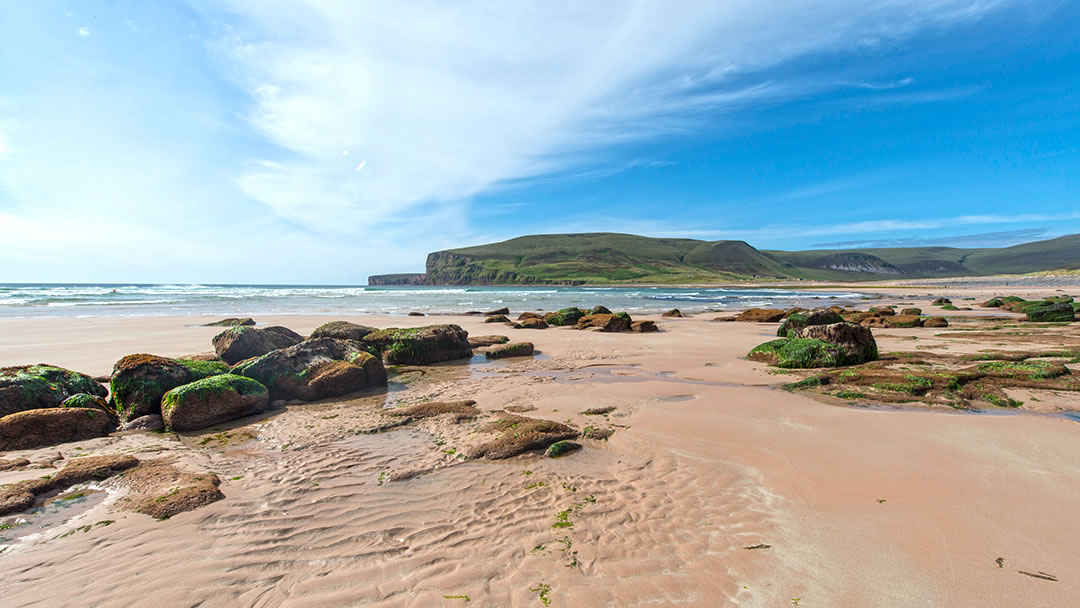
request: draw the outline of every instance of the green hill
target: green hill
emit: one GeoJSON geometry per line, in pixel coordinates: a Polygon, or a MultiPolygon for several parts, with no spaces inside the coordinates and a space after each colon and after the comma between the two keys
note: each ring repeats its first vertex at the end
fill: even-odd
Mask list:
{"type": "MultiPolygon", "coordinates": [[[[409,282],[432,284],[583,284],[638,283],[700,283],[771,279],[806,279],[850,281],[1024,273],[1080,266],[1080,234],[1004,248],[962,249],[945,247],[873,248],[854,250],[761,251],[742,241],[704,241],[692,239],[665,239],[613,233],[585,233],[526,236],[491,244],[429,253],[425,275],[411,275],[409,282]]],[[[388,275],[375,275],[368,280],[372,285],[391,280],[388,275]]]]}

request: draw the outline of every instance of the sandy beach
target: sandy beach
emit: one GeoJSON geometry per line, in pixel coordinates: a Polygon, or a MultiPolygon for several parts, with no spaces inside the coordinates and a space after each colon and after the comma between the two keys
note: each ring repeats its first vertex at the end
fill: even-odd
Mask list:
{"type": "MultiPolygon", "coordinates": [[[[1080,423],[1061,414],[1080,409],[1075,393],[1046,392],[1034,407],[973,413],[932,406],[856,407],[828,397],[780,388],[801,376],[744,359],[750,348],[775,337],[777,324],[717,322],[715,313],[682,318],[651,317],[663,331],[650,334],[514,329],[473,316],[340,316],[376,328],[456,323],[473,335],[501,334],[535,343],[538,354],[532,358],[452,362],[392,372],[388,389],[286,408],[192,433],[127,433],[11,454],[46,466],[0,473],[3,484],[46,475],[84,455],[115,454],[169,458],[186,471],[218,473],[225,499],[164,521],[115,509],[119,493],[106,481],[92,498],[2,533],[11,539],[5,552],[4,606],[619,606],[957,606],[1066,606],[1080,604],[1080,522],[1080,423]],[[531,417],[614,431],[608,439],[583,439],[584,450],[559,460],[531,454],[497,462],[463,458],[480,424],[431,419],[378,434],[363,433],[386,407],[472,398],[483,412],[516,411],[531,417]],[[614,407],[606,414],[584,415],[582,411],[614,407]]],[[[139,351],[172,357],[211,351],[209,316],[0,320],[0,366],[48,362],[94,375],[107,375],[116,359],[139,351]]],[[[1034,338],[990,342],[965,338],[962,331],[874,328],[881,352],[916,350],[941,355],[1046,345],[1034,338]]],[[[957,285],[885,290],[879,303],[911,303],[930,310],[926,297],[977,298],[1013,293],[1026,297],[1056,295],[1058,286],[957,285]]],[[[307,334],[327,318],[284,314],[256,319],[307,334]]],[[[978,308],[948,314],[969,319],[1020,316],[978,308]]]]}

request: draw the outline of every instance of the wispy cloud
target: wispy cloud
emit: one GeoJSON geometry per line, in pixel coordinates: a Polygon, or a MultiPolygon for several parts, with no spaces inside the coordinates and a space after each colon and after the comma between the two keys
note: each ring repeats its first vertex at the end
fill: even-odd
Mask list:
{"type": "Polygon", "coordinates": [[[908,247],[931,246],[970,247],[1001,247],[1047,238],[1048,228],[1034,228],[1017,230],[968,234],[927,237],[869,239],[854,240],[813,244],[810,248],[839,249],[877,247],[908,247]]]}
{"type": "Polygon", "coordinates": [[[80,37],[89,37],[92,33],[89,27],[83,26],[78,28],[77,32],[80,37]]]}

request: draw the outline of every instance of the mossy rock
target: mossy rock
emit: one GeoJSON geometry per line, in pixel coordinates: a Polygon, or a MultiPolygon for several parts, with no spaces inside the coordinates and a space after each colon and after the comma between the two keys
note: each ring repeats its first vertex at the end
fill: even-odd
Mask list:
{"type": "Polygon", "coordinates": [[[112,408],[124,422],[146,415],[161,414],[161,400],[165,393],[172,389],[206,377],[227,373],[230,369],[224,363],[213,361],[198,361],[182,359],[173,359],[147,354],[137,354],[124,357],[115,364],[110,382],[112,408]]]}
{"type": "Polygon", "coordinates": [[[545,316],[545,320],[549,325],[558,326],[566,326],[575,325],[582,318],[586,316],[586,312],[576,307],[565,308],[545,316]]]}
{"type": "Polygon", "coordinates": [[[279,331],[271,331],[245,326],[238,326],[224,331],[215,336],[212,341],[216,354],[224,361],[231,365],[250,358],[260,356],[275,350],[297,344],[298,340],[294,337],[279,331]]]}
{"type": "Polygon", "coordinates": [[[594,314],[613,314],[611,310],[606,307],[601,305],[598,305],[589,310],[588,313],[589,315],[594,314]]]}
{"type": "Polygon", "coordinates": [[[486,316],[484,323],[509,323],[510,319],[504,315],[495,315],[493,316],[486,316]]]}
{"type": "Polygon", "coordinates": [[[822,325],[843,322],[841,315],[834,311],[827,309],[819,309],[811,311],[802,311],[794,312],[788,315],[781,324],[777,331],[777,337],[788,337],[794,334],[796,330],[812,325],[822,325]]]}
{"type": "Polygon", "coordinates": [[[366,351],[364,343],[330,338],[315,338],[241,363],[233,368],[232,373],[256,380],[269,389],[271,400],[283,399],[309,401],[340,396],[373,387],[387,385],[386,369],[379,358],[366,351]]]}
{"type": "Polygon", "coordinates": [[[631,327],[631,323],[628,318],[610,314],[600,314],[581,317],[575,326],[578,330],[596,328],[604,332],[615,332],[628,331],[631,327]]]}
{"type": "Polygon", "coordinates": [[[226,318],[218,321],[204,324],[203,327],[225,327],[248,326],[252,326],[257,323],[251,318],[226,318]]]}
{"type": "Polygon", "coordinates": [[[922,326],[923,322],[922,318],[917,315],[895,315],[897,316],[883,317],[884,325],[891,328],[912,328],[922,326]]]}
{"type": "Polygon", "coordinates": [[[514,415],[508,415],[482,427],[479,431],[495,435],[491,439],[481,444],[472,452],[471,457],[483,457],[489,459],[500,459],[509,458],[533,450],[544,449],[558,441],[578,438],[578,431],[566,425],[557,422],[514,415]]]}
{"type": "Polygon", "coordinates": [[[936,306],[940,306],[952,304],[952,301],[948,298],[940,297],[933,300],[931,304],[936,306]]]}
{"type": "Polygon", "coordinates": [[[614,314],[615,316],[624,320],[629,324],[633,324],[633,320],[627,312],[622,311],[614,314]]]}
{"type": "Polygon", "coordinates": [[[747,359],[768,363],[777,367],[789,369],[800,369],[830,367],[836,367],[844,364],[844,352],[837,346],[821,340],[805,338],[781,338],[760,345],[751,350],[747,359]]]}
{"type": "Polygon", "coordinates": [[[0,417],[26,410],[56,407],[71,396],[83,393],[98,397],[104,397],[108,395],[106,388],[88,375],[59,367],[45,364],[0,368],[0,417]]]}
{"type": "Polygon", "coordinates": [[[1074,309],[1072,303],[1068,302],[1053,302],[1045,301],[1026,307],[1023,311],[1026,315],[1028,321],[1037,322],[1072,322],[1076,318],[1074,309]]]}
{"type": "Polygon", "coordinates": [[[955,305],[950,304],[946,304],[942,306],[941,307],[942,310],[952,311],[956,311],[960,310],[960,308],[955,306],[955,305]]]}
{"type": "Polygon", "coordinates": [[[921,316],[922,312],[921,308],[905,308],[901,310],[899,317],[900,316],[921,316]]]}
{"type": "Polygon", "coordinates": [[[546,450],[545,455],[550,458],[560,458],[582,449],[581,444],[567,440],[562,440],[551,444],[546,450]]]}
{"type": "Polygon", "coordinates": [[[484,354],[487,358],[492,359],[515,357],[532,356],[534,351],[534,345],[530,342],[516,342],[491,346],[484,354]]]}
{"type": "Polygon", "coordinates": [[[853,365],[878,359],[878,350],[876,342],[870,329],[853,323],[842,322],[833,324],[813,325],[795,330],[793,338],[811,338],[821,340],[837,346],[844,352],[843,365],[853,365]]]}
{"type": "Polygon", "coordinates": [[[363,340],[364,337],[377,329],[346,321],[333,321],[324,324],[315,329],[311,334],[311,338],[321,338],[326,337],[347,340],[363,340]]]}
{"type": "Polygon", "coordinates": [[[265,411],[269,403],[269,392],[266,387],[254,379],[232,374],[223,374],[205,378],[167,391],[162,400],[162,415],[167,426],[175,431],[192,431],[265,411]]]}
{"type": "Polygon", "coordinates": [[[923,322],[923,327],[930,328],[945,328],[949,326],[948,320],[944,317],[938,316],[927,317],[923,322]]]}
{"type": "Polygon", "coordinates": [[[444,324],[405,329],[393,328],[375,331],[365,336],[363,343],[368,345],[376,352],[380,353],[387,363],[419,365],[472,357],[472,351],[468,341],[468,333],[459,326],[451,324],[444,324]]]}

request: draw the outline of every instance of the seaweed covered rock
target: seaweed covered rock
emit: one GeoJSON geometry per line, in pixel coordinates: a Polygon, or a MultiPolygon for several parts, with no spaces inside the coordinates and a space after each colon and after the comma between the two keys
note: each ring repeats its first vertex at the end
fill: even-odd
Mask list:
{"type": "Polygon", "coordinates": [[[221,479],[214,473],[192,473],[178,469],[167,459],[157,459],[143,462],[136,467],[126,472],[119,480],[120,485],[126,486],[131,493],[130,500],[123,503],[124,509],[148,515],[157,519],[167,519],[184,512],[191,511],[224,498],[219,488],[221,479]]]}
{"type": "Polygon", "coordinates": [[[517,342],[492,346],[484,353],[487,358],[494,359],[511,357],[532,356],[534,351],[534,345],[530,342],[517,342]]]}
{"type": "Polygon", "coordinates": [[[127,421],[149,414],[160,414],[161,400],[165,393],[174,388],[203,378],[229,372],[228,366],[220,362],[173,359],[147,354],[135,354],[126,356],[115,363],[110,381],[112,406],[121,419],[127,421]]]}
{"type": "Polygon", "coordinates": [[[934,317],[929,317],[923,320],[923,327],[932,328],[944,328],[949,326],[948,320],[944,317],[938,316],[932,316],[934,317]]]}
{"type": "Polygon", "coordinates": [[[590,315],[580,318],[576,325],[576,329],[598,329],[604,332],[617,332],[629,330],[631,322],[628,318],[619,315],[605,314],[599,314],[597,315],[590,315]]]}
{"type": "Polygon", "coordinates": [[[214,337],[212,341],[216,353],[224,361],[231,365],[243,360],[259,356],[278,349],[287,347],[297,343],[296,339],[276,331],[270,331],[244,326],[239,326],[222,332],[214,337]]]}
{"type": "Polygon", "coordinates": [[[253,379],[269,389],[271,400],[294,399],[310,401],[344,395],[387,383],[386,371],[381,361],[365,350],[362,343],[331,338],[316,338],[240,363],[230,373],[253,379]]]}
{"type": "Polygon", "coordinates": [[[416,311],[410,311],[407,315],[407,316],[414,317],[422,317],[426,316],[426,314],[422,312],[416,311]]]}
{"type": "Polygon", "coordinates": [[[922,310],[919,308],[905,308],[900,311],[900,316],[919,316],[922,314],[922,310]]]}
{"type": "Polygon", "coordinates": [[[843,318],[837,313],[828,309],[818,309],[810,311],[795,312],[787,316],[783,321],[777,331],[777,337],[787,337],[795,331],[800,328],[812,325],[821,325],[842,322],[843,318]]]}
{"type": "Polygon", "coordinates": [[[582,318],[586,316],[586,312],[576,307],[559,309],[558,311],[545,315],[545,320],[549,325],[558,326],[569,326],[574,325],[582,318]]]}
{"type": "Polygon", "coordinates": [[[567,425],[552,421],[509,414],[480,428],[480,432],[495,435],[481,444],[472,452],[471,457],[483,457],[489,459],[504,459],[534,450],[545,449],[556,441],[575,439],[580,433],[567,425]]]}
{"type": "Polygon", "coordinates": [[[311,334],[311,338],[322,338],[326,337],[347,340],[362,340],[366,336],[377,329],[346,321],[333,321],[324,324],[315,329],[311,334]]]}
{"type": "Polygon", "coordinates": [[[468,341],[468,332],[457,325],[445,324],[406,329],[390,328],[373,332],[367,335],[363,342],[380,354],[387,363],[421,365],[456,359],[472,358],[472,351],[468,341]]]}
{"type": "Polygon", "coordinates": [[[750,360],[764,362],[780,368],[799,369],[829,367],[836,367],[844,364],[845,356],[843,351],[840,347],[818,339],[808,338],[786,338],[781,338],[759,345],[750,351],[746,357],[750,360]]]}
{"type": "Polygon", "coordinates": [[[108,404],[105,398],[84,393],[80,393],[72,396],[64,400],[59,406],[62,408],[85,408],[98,410],[113,418],[115,423],[116,417],[116,413],[108,404]]]}
{"type": "Polygon", "coordinates": [[[660,316],[670,318],[675,318],[682,317],[683,315],[680,310],[676,308],[665,312],[660,316]]]}
{"type": "Polygon", "coordinates": [[[0,451],[30,449],[105,436],[116,429],[116,419],[97,409],[85,408],[48,408],[22,411],[0,418],[0,451]]]}
{"type": "Polygon", "coordinates": [[[1070,322],[1075,320],[1075,312],[1071,302],[1060,302],[1043,301],[1032,303],[1017,310],[1025,314],[1028,321],[1037,322],[1070,322]]]}
{"type": "Polygon", "coordinates": [[[777,309],[771,309],[751,308],[740,313],[734,320],[744,322],[780,322],[786,315],[785,311],[777,309]]]}
{"type": "Polygon", "coordinates": [[[883,319],[885,326],[893,328],[906,328],[919,327],[923,325],[923,321],[921,317],[917,315],[894,315],[896,316],[884,317],[883,319]]]}
{"type": "Polygon", "coordinates": [[[71,396],[82,393],[105,398],[108,393],[105,387],[89,376],[60,367],[44,364],[32,365],[0,368],[0,416],[4,416],[24,410],[55,407],[71,396]]]}
{"type": "Polygon", "coordinates": [[[544,455],[550,458],[557,458],[565,456],[582,449],[581,444],[567,440],[562,440],[549,445],[544,455]]]}
{"type": "Polygon", "coordinates": [[[226,318],[218,321],[204,324],[203,327],[225,327],[248,326],[252,326],[256,324],[252,318],[226,318]]]}
{"type": "Polygon", "coordinates": [[[941,306],[945,305],[952,304],[952,301],[948,298],[943,297],[939,297],[931,301],[931,305],[941,306]]]}
{"type": "Polygon", "coordinates": [[[880,317],[893,316],[897,314],[895,310],[892,306],[885,306],[883,307],[871,307],[868,312],[872,313],[880,317]]]}
{"type": "Polygon", "coordinates": [[[162,400],[162,416],[167,426],[175,431],[191,431],[265,411],[269,403],[269,392],[265,386],[253,379],[233,374],[223,374],[206,378],[172,389],[165,394],[162,400]]]}
{"type": "Polygon", "coordinates": [[[598,305],[589,310],[587,315],[604,314],[613,314],[611,310],[606,307],[602,305],[598,305]]]}
{"type": "Polygon", "coordinates": [[[852,365],[878,359],[878,348],[870,329],[853,323],[842,322],[825,325],[814,325],[795,330],[793,337],[798,338],[807,338],[821,340],[840,347],[844,354],[843,365],[852,365]]]}
{"type": "Polygon", "coordinates": [[[498,335],[489,335],[487,336],[469,336],[468,339],[469,345],[473,348],[487,347],[499,344],[504,344],[510,342],[509,337],[498,335]]]}
{"type": "Polygon", "coordinates": [[[648,320],[644,320],[640,321],[633,321],[631,324],[631,331],[639,333],[643,333],[660,332],[659,328],[654,321],[648,320]]]}
{"type": "Polygon", "coordinates": [[[427,402],[415,405],[398,408],[386,413],[391,416],[405,418],[412,420],[416,420],[445,415],[450,415],[457,421],[475,418],[482,413],[476,406],[476,402],[472,400],[463,400],[452,402],[427,402]]]}

